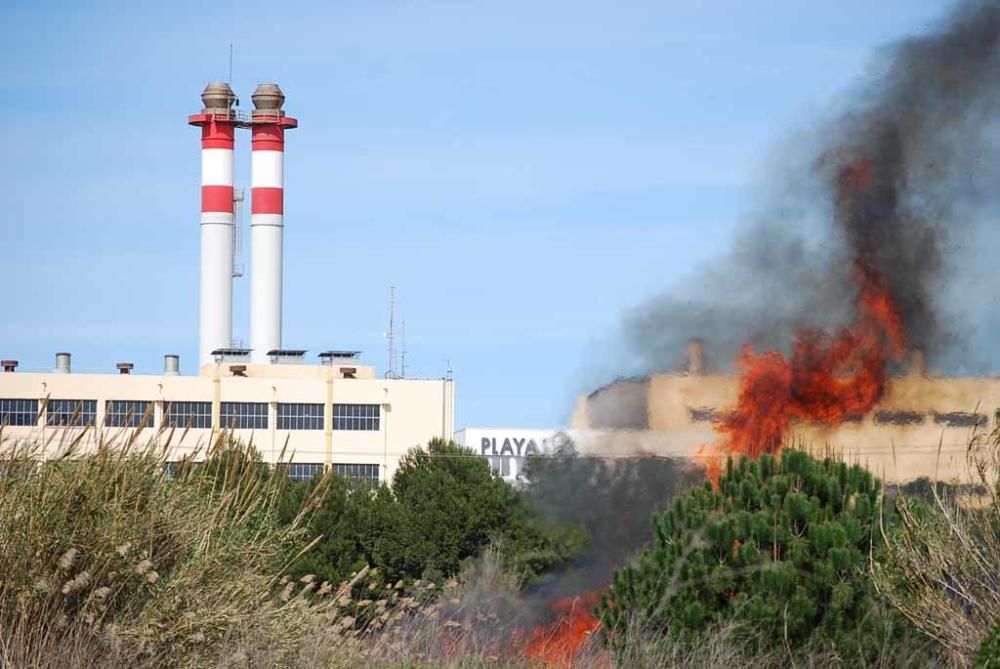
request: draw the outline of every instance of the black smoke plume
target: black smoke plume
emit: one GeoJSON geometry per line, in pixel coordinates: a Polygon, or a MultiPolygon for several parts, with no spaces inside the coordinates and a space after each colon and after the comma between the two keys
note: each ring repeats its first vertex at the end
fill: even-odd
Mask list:
{"type": "Polygon", "coordinates": [[[1000,243],[1000,113],[1000,1],[992,0],[961,3],[934,32],[900,41],[881,54],[885,72],[855,92],[841,116],[824,122],[784,150],[775,189],[738,236],[731,251],[679,287],[631,311],[624,320],[624,335],[645,371],[668,369],[679,364],[688,337],[703,338],[711,365],[725,369],[746,342],[760,349],[786,350],[796,329],[831,328],[851,321],[856,286],[851,276],[852,263],[859,262],[882,277],[901,314],[908,342],[924,349],[932,368],[941,373],[980,373],[1000,367],[1000,347],[984,331],[995,330],[997,281],[993,255],[982,250],[1000,243]],[[845,178],[858,180],[855,188],[842,189],[845,178]]]}

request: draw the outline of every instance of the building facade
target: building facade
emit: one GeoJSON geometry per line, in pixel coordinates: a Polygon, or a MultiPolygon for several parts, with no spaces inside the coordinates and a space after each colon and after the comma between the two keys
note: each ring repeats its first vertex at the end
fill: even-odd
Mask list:
{"type": "Polygon", "coordinates": [[[127,443],[136,433],[163,446],[169,462],[201,459],[223,431],[254,447],[266,461],[288,467],[293,478],[308,478],[326,469],[366,482],[388,481],[405,452],[434,438],[453,438],[455,395],[452,377],[441,379],[378,378],[373,367],[362,365],[356,351],[329,351],[320,354],[320,364],[305,364],[305,351],[282,348],[285,132],[299,125],[283,111],[285,95],[277,84],[263,82],[252,92],[253,110],[250,115],[238,109],[238,98],[227,82],[208,83],[201,95],[203,109],[186,120],[201,130],[201,233],[199,374],[181,377],[178,356],[166,355],[162,375],[133,375],[131,363],[118,363],[118,374],[71,373],[71,355],[59,352],[52,372],[17,372],[17,361],[3,360],[0,376],[0,451],[29,441],[39,458],[57,457],[72,446],[77,452],[95,448],[100,442],[127,443]],[[251,131],[251,288],[250,349],[233,349],[233,280],[244,273],[236,258],[240,243],[238,210],[244,195],[234,187],[236,130],[251,131]]]}
{"type": "Polygon", "coordinates": [[[266,462],[287,465],[293,478],[307,478],[328,467],[350,478],[373,481],[390,479],[400,458],[413,446],[425,445],[431,438],[453,439],[455,386],[451,379],[378,379],[373,368],[354,364],[233,364],[222,362],[203,365],[198,376],[181,376],[172,371],[169,359],[163,375],[71,373],[66,356],[56,372],[0,372],[0,448],[28,441],[45,446],[39,457],[55,457],[79,437],[78,449],[93,449],[99,441],[129,440],[140,429],[140,440],[154,439],[168,447],[168,460],[201,459],[218,434],[225,429],[246,444],[252,444],[266,462]]]}
{"type": "MultiPolygon", "coordinates": [[[[937,480],[965,482],[969,478],[968,451],[971,437],[1000,427],[1000,379],[939,377],[926,375],[921,354],[914,352],[908,372],[888,379],[885,394],[871,412],[833,425],[799,423],[793,424],[787,441],[817,451],[829,452],[865,465],[889,482],[905,482],[924,477],[937,480]]],[[[646,453],[695,458],[702,447],[720,439],[715,429],[720,417],[737,403],[739,388],[739,377],[705,371],[699,344],[693,342],[686,371],[622,379],[580,398],[571,421],[571,428],[631,433],[646,453]]]]}

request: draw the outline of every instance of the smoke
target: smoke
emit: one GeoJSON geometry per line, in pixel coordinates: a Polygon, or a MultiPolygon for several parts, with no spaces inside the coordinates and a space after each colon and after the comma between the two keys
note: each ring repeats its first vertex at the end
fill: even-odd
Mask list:
{"type": "Polygon", "coordinates": [[[522,475],[526,484],[525,491],[537,512],[548,521],[563,524],[576,524],[585,528],[590,540],[587,549],[570,567],[554,575],[533,589],[532,598],[546,604],[555,599],[606,587],[615,569],[626,561],[652,538],[652,516],[667,506],[673,495],[701,482],[704,474],[683,458],[643,457],[644,446],[620,433],[589,444],[589,448],[602,451],[603,457],[589,456],[578,453],[576,446],[568,439],[551,454],[530,459],[522,475]]]}
{"type": "Polygon", "coordinates": [[[414,616],[401,632],[403,638],[394,642],[407,645],[407,656],[449,662],[464,657],[484,657],[543,665],[537,658],[530,662],[531,641],[540,633],[545,640],[550,626],[563,618],[557,606],[566,597],[585,596],[573,602],[587,618],[594,599],[607,588],[615,571],[653,538],[652,515],[668,506],[673,496],[701,483],[704,475],[685,458],[638,457],[653,450],[640,434],[620,432],[603,437],[590,435],[588,442],[578,445],[565,436],[550,454],[530,458],[522,473],[528,498],[539,515],[550,522],[583,526],[590,540],[586,550],[569,566],[522,590],[518,577],[504,570],[501,546],[490,548],[477,560],[466,565],[455,588],[448,591],[439,616],[414,616]],[[603,457],[580,454],[578,447],[584,452],[601,452],[603,457]]]}
{"type": "Polygon", "coordinates": [[[842,114],[786,146],[775,189],[737,237],[728,254],[678,287],[627,313],[623,325],[626,342],[647,370],[669,368],[679,364],[688,337],[703,338],[710,366],[726,368],[746,342],[758,349],[786,350],[796,330],[835,327],[852,320],[857,286],[851,275],[854,268],[881,278],[901,316],[908,342],[925,350],[936,372],[983,372],[999,363],[995,341],[973,334],[993,315],[972,300],[973,293],[992,295],[997,284],[991,255],[981,250],[998,242],[996,220],[1000,173],[1000,0],[961,3],[935,32],[902,41],[884,50],[885,73],[854,93],[842,114]]]}

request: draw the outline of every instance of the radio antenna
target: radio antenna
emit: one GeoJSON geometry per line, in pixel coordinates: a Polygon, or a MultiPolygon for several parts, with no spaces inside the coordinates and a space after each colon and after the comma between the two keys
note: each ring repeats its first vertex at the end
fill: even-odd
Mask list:
{"type": "Polygon", "coordinates": [[[385,378],[397,378],[395,363],[396,354],[395,349],[395,308],[396,304],[395,293],[395,286],[390,286],[389,291],[389,328],[386,336],[387,340],[388,354],[388,368],[385,374],[385,378]]]}

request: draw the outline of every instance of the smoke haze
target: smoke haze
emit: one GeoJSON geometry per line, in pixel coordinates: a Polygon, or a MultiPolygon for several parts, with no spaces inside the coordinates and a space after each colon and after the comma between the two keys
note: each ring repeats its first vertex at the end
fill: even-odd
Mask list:
{"type": "Polygon", "coordinates": [[[670,291],[630,311],[623,320],[625,341],[647,371],[678,367],[688,338],[697,336],[705,340],[708,365],[726,369],[744,343],[762,349],[786,350],[797,329],[835,327],[851,321],[857,286],[851,275],[853,262],[882,278],[900,313],[909,342],[926,350],[932,370],[944,373],[983,373],[999,368],[1000,354],[993,339],[980,333],[997,323],[991,301],[1000,286],[990,251],[1000,239],[997,233],[1000,175],[1000,0],[961,3],[936,31],[899,42],[880,54],[885,72],[852,94],[842,114],[783,147],[772,191],[735,239],[727,254],[670,291]]]}

